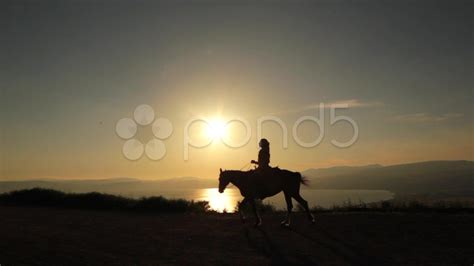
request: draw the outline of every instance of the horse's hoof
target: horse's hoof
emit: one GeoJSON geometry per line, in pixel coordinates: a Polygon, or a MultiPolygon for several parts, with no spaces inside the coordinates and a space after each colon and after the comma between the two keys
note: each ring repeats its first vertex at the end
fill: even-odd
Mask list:
{"type": "Polygon", "coordinates": [[[241,218],[241,221],[244,225],[246,222],[246,218],[241,218]]]}
{"type": "Polygon", "coordinates": [[[262,224],[262,222],[260,221],[258,222],[256,222],[254,226],[256,227],[260,227],[262,224]]]}
{"type": "Polygon", "coordinates": [[[281,225],[281,227],[285,228],[289,228],[290,227],[290,223],[285,221],[282,221],[280,225],[281,225]]]}
{"type": "Polygon", "coordinates": [[[317,221],[313,218],[311,221],[311,224],[315,224],[316,222],[317,221]]]}
{"type": "Polygon", "coordinates": [[[282,223],[281,226],[282,228],[289,229],[290,228],[290,224],[288,223],[282,223]]]}

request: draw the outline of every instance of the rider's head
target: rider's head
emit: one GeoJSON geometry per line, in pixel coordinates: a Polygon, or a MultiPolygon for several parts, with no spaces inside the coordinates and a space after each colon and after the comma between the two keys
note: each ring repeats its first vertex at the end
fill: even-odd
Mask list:
{"type": "Polygon", "coordinates": [[[263,138],[259,141],[259,147],[262,148],[268,148],[270,144],[269,143],[267,139],[263,138]]]}

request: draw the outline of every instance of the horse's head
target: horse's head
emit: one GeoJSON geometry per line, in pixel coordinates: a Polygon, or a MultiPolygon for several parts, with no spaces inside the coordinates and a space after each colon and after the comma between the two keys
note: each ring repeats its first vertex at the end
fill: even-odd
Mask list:
{"type": "Polygon", "coordinates": [[[230,182],[230,176],[229,176],[227,171],[222,171],[224,170],[220,169],[219,182],[219,193],[223,193],[225,189],[230,182]]]}

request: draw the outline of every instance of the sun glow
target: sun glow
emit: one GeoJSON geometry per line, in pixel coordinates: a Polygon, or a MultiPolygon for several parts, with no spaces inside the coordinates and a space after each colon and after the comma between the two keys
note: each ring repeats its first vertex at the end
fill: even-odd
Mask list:
{"type": "Polygon", "coordinates": [[[223,193],[219,193],[216,188],[210,188],[208,189],[204,189],[201,196],[202,199],[209,202],[210,209],[219,212],[233,212],[236,210],[237,200],[239,195],[238,191],[231,189],[226,189],[223,193]]]}
{"type": "Polygon", "coordinates": [[[207,137],[213,140],[216,139],[220,139],[226,136],[227,134],[227,126],[225,122],[221,119],[213,119],[209,121],[206,129],[206,133],[207,137]]]}

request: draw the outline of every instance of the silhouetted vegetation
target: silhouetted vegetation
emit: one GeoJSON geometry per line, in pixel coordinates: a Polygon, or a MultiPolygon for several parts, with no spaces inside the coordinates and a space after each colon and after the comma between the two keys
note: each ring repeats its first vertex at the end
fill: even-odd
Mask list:
{"type": "MultiPolygon", "coordinates": [[[[100,193],[96,192],[84,193],[67,193],[51,189],[37,188],[21,190],[0,194],[0,204],[5,205],[30,206],[57,207],[84,209],[107,210],[118,210],[152,212],[197,212],[201,213],[208,212],[212,212],[207,201],[190,201],[182,199],[168,199],[161,196],[151,197],[144,197],[139,199],[135,199],[114,195],[100,193]]],[[[349,200],[339,205],[334,205],[328,208],[318,207],[313,207],[311,212],[432,212],[455,213],[474,213],[474,202],[466,200],[437,200],[427,201],[414,198],[408,199],[398,199],[369,203],[360,202],[354,203],[349,200]]],[[[269,213],[280,212],[284,210],[277,209],[274,205],[257,200],[256,205],[259,211],[263,213],[269,213]]],[[[303,211],[300,205],[295,204],[295,211],[303,211]]],[[[251,212],[250,205],[244,207],[246,212],[251,212]]]]}
{"type": "Polygon", "coordinates": [[[468,201],[447,201],[441,200],[426,202],[414,199],[408,200],[389,200],[371,203],[363,203],[365,202],[354,203],[349,200],[340,205],[335,205],[330,208],[314,207],[311,211],[320,212],[351,212],[358,211],[367,212],[371,211],[382,212],[433,212],[456,213],[474,213],[474,207],[472,202],[468,201]]]}
{"type": "MultiPolygon", "coordinates": [[[[427,201],[415,199],[410,199],[402,200],[399,199],[395,200],[391,200],[369,203],[360,202],[356,203],[349,201],[351,200],[346,201],[339,205],[334,205],[328,208],[318,206],[311,208],[311,212],[429,212],[452,213],[474,213],[474,202],[469,200],[439,200],[427,201]]],[[[256,207],[263,213],[287,212],[282,209],[277,209],[274,205],[257,200],[256,201],[256,207]]],[[[294,204],[294,211],[298,211],[305,212],[300,204],[294,204]]],[[[245,212],[252,212],[250,205],[243,206],[245,212]]],[[[235,210],[238,212],[239,208],[235,210]]]]}
{"type": "MultiPolygon", "coordinates": [[[[277,211],[277,208],[273,205],[268,203],[264,203],[264,202],[260,200],[256,200],[256,206],[258,210],[262,213],[272,213],[277,211]]],[[[248,204],[244,205],[246,206],[242,206],[242,209],[246,212],[250,213],[252,210],[251,206],[248,204]]],[[[238,212],[240,208],[240,202],[239,202],[236,212],[238,212]]]]}
{"type": "Polygon", "coordinates": [[[116,210],[139,211],[162,212],[205,212],[209,210],[208,202],[204,201],[189,201],[182,199],[167,199],[161,196],[155,197],[145,197],[138,199],[134,199],[113,195],[95,192],[87,193],[66,193],[51,189],[33,188],[34,189],[21,190],[0,194],[0,204],[9,205],[38,206],[76,208],[85,209],[116,210]]]}

